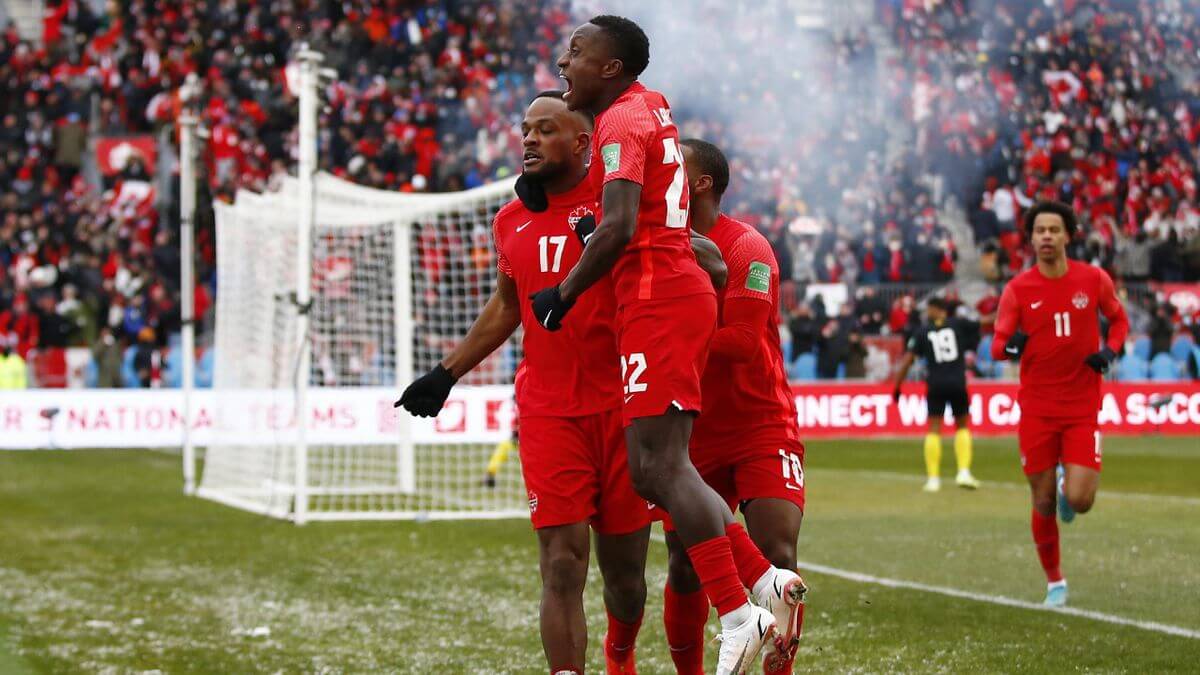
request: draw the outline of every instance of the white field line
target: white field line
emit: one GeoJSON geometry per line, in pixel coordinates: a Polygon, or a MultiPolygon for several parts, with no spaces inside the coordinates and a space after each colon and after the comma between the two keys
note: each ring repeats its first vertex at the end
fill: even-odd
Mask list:
{"type": "MultiPolygon", "coordinates": [[[[1075,616],[1118,625],[1129,626],[1158,633],[1200,640],[1200,630],[1149,621],[1143,621],[1101,612],[1070,607],[1048,607],[1041,604],[1008,597],[978,593],[949,587],[929,585],[921,583],[875,576],[801,560],[797,562],[799,569],[837,577],[852,581],[900,589],[913,590],[962,599],[1024,609],[1075,616]]],[[[651,537],[655,541],[665,544],[665,537],[659,532],[654,532],[651,537]]]]}
{"type": "MultiPolygon", "coordinates": [[[[1098,501],[1112,498],[1200,506],[1200,497],[1196,497],[1110,490],[1105,490],[1103,486],[1103,475],[1102,473],[1101,486],[1097,494],[1098,501]]],[[[845,469],[820,468],[815,470],[818,474],[831,473],[854,475],[899,482],[909,482],[919,486],[925,478],[915,473],[910,474],[899,472],[845,469]]],[[[999,481],[980,481],[984,487],[1027,492],[1029,487],[1025,484],[999,481]]]]}

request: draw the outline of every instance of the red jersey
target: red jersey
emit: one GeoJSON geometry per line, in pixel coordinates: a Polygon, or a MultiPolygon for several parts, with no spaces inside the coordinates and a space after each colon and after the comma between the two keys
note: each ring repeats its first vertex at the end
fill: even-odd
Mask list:
{"type": "Polygon", "coordinates": [[[541,328],[526,297],[540,290],[561,283],[579,259],[583,249],[572,227],[584,215],[595,213],[594,190],[586,179],[569,192],[558,195],[548,195],[549,208],[540,214],[529,211],[517,198],[507,204],[495,215],[493,230],[499,271],[514,280],[520,301],[524,356],[515,379],[515,395],[521,416],[583,416],[620,407],[622,383],[614,326],[615,304],[610,279],[602,279],[578,298],[570,317],[556,333],[541,328]]]}
{"type": "MultiPolygon", "coordinates": [[[[795,401],[787,377],[778,328],[779,306],[779,268],[773,251],[767,240],[751,226],[721,214],[708,236],[720,249],[728,270],[727,284],[718,294],[718,330],[714,337],[701,385],[704,410],[694,423],[691,445],[696,448],[726,447],[730,444],[778,443],[783,440],[800,440],[795,401]],[[737,325],[729,316],[733,303],[753,302],[751,316],[758,317],[754,325],[737,325]]],[[[739,319],[747,316],[739,311],[739,319]]]]}
{"type": "Polygon", "coordinates": [[[1106,344],[1115,352],[1119,352],[1127,336],[1129,324],[1121,302],[1117,299],[1112,281],[1105,271],[1089,264],[1069,260],[1067,274],[1057,279],[1046,278],[1036,266],[1021,273],[1007,284],[1001,297],[992,350],[994,358],[1003,359],[1005,343],[1018,328],[1029,336],[1020,361],[1020,385],[1018,400],[1023,413],[1046,417],[1086,417],[1096,415],[1100,407],[1101,376],[1084,363],[1087,357],[1101,349],[1099,314],[1103,314],[1111,323],[1106,344]]]}
{"type": "Polygon", "coordinates": [[[688,227],[689,194],[678,134],[672,120],[669,105],[663,96],[636,82],[596,118],[592,149],[592,172],[596,194],[602,194],[603,186],[612,180],[623,179],[642,185],[636,231],[626,250],[613,267],[612,274],[617,301],[620,306],[639,300],[656,300],[713,292],[709,277],[699,266],[691,249],[688,227]]]}

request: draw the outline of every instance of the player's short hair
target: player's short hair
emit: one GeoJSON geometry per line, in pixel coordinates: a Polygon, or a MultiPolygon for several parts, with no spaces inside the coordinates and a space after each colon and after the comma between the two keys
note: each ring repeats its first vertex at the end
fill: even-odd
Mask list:
{"type": "MultiPolygon", "coordinates": [[[[530,104],[542,98],[547,98],[564,101],[565,90],[554,89],[552,90],[544,90],[535,95],[530,101],[530,104]]],[[[594,116],[589,112],[582,109],[571,111],[571,112],[578,115],[586,120],[590,126],[594,125],[594,116]]]]}
{"type": "Polygon", "coordinates": [[[934,296],[929,298],[926,302],[927,307],[936,308],[948,313],[949,305],[945,298],[938,296],[934,296]]]}
{"type": "Polygon", "coordinates": [[[1072,208],[1063,202],[1055,201],[1040,201],[1027,211],[1024,216],[1023,228],[1027,236],[1031,238],[1035,221],[1038,216],[1044,214],[1052,214],[1060,216],[1064,223],[1069,237],[1074,237],[1078,225],[1076,216],[1072,208]]]}
{"type": "Polygon", "coordinates": [[[611,41],[614,51],[614,56],[622,62],[625,73],[637,78],[649,64],[649,39],[640,26],[630,19],[613,15],[598,15],[590,19],[589,23],[598,26],[611,41]]]}
{"type": "Polygon", "coordinates": [[[688,138],[680,141],[681,145],[689,147],[693,152],[693,157],[702,173],[711,176],[713,181],[713,191],[719,200],[728,188],[730,177],[729,165],[727,159],[721,150],[713,144],[696,138],[688,138]]]}

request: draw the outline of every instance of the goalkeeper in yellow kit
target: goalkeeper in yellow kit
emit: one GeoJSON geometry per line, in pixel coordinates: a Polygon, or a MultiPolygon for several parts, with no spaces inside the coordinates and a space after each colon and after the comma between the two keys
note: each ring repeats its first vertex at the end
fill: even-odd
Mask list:
{"type": "Polygon", "coordinates": [[[510,438],[498,443],[490,456],[482,484],[489,488],[494,488],[497,483],[497,474],[510,455],[518,450],[518,427],[517,416],[514,411],[512,423],[512,434],[510,438]]]}

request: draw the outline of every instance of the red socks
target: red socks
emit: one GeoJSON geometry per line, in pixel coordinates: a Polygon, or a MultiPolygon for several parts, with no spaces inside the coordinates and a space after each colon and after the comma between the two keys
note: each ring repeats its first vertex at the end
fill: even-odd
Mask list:
{"type": "Polygon", "coordinates": [[[1033,509],[1031,520],[1031,526],[1033,538],[1041,564],[1045,572],[1048,582],[1053,583],[1063,579],[1060,569],[1060,557],[1059,536],[1056,515],[1044,516],[1033,509]]]}
{"type": "Polygon", "coordinates": [[[701,581],[704,592],[720,616],[738,609],[747,603],[747,595],[739,578],[728,536],[720,536],[702,542],[688,548],[687,552],[697,575],[701,581]]]}
{"type": "Polygon", "coordinates": [[[642,623],[642,616],[632,623],[625,623],[608,613],[608,628],[605,639],[605,651],[608,675],[618,675],[624,673],[636,673],[634,650],[636,639],[642,623]]]}
{"type": "Polygon", "coordinates": [[[748,588],[753,588],[754,584],[773,566],[766,560],[759,548],[755,545],[742,525],[734,521],[726,527],[726,535],[729,540],[732,553],[742,585],[748,588]]]}
{"type": "Polygon", "coordinates": [[[664,600],[664,623],[671,656],[676,668],[677,675],[704,675],[703,665],[705,641],[704,629],[708,619],[710,607],[705,593],[700,591],[686,594],[676,593],[669,584],[665,587],[664,600]]]}

